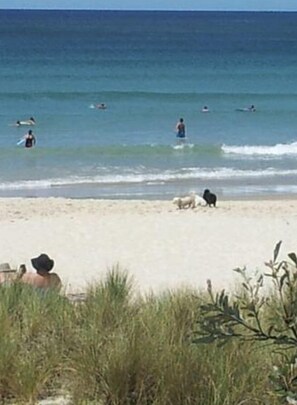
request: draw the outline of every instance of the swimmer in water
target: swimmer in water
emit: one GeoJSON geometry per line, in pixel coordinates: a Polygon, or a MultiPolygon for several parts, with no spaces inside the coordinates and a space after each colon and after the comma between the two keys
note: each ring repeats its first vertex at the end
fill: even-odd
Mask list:
{"type": "Polygon", "coordinates": [[[245,112],[256,112],[256,109],[254,105],[251,105],[251,106],[244,108],[236,109],[236,111],[245,112]]]}
{"type": "Polygon", "coordinates": [[[30,117],[30,119],[22,121],[18,120],[17,122],[16,120],[16,126],[28,126],[35,125],[36,123],[34,117],[30,117]]]}
{"type": "Polygon", "coordinates": [[[103,110],[107,108],[106,104],[102,103],[101,104],[97,104],[94,106],[98,109],[102,109],[103,110]]]}
{"type": "Polygon", "coordinates": [[[204,106],[201,111],[201,112],[205,113],[210,111],[209,110],[208,106],[204,106]]]}

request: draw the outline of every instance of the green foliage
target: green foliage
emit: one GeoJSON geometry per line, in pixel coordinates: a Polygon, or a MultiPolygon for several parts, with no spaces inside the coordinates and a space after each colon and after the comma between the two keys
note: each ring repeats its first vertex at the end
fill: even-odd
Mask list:
{"type": "MultiPolygon", "coordinates": [[[[89,287],[84,302],[73,303],[53,292],[42,294],[36,290],[17,284],[0,288],[0,403],[32,404],[45,397],[61,393],[68,394],[74,404],[131,405],[170,405],[174,404],[233,405],[243,404],[258,405],[275,405],[280,402],[270,394],[269,372],[273,370],[275,381],[279,382],[279,373],[272,367],[275,363],[268,348],[255,352],[253,342],[242,343],[236,340],[218,339],[224,343],[224,347],[193,344],[193,337],[197,329],[197,319],[202,322],[201,310],[207,294],[192,290],[169,291],[158,296],[151,294],[146,297],[137,297],[133,292],[132,283],[127,273],[118,267],[111,268],[103,280],[89,287]]],[[[245,308],[236,310],[225,294],[217,296],[218,302],[228,312],[231,306],[235,315],[244,319],[245,308]]],[[[277,304],[277,300],[269,309],[268,319],[277,304]]],[[[287,377],[291,386],[294,373],[287,377]]]]}
{"type": "Polygon", "coordinates": [[[273,353],[277,354],[279,365],[275,365],[270,372],[271,385],[277,398],[288,403],[297,403],[297,368],[296,364],[297,354],[297,260],[295,253],[288,253],[289,260],[278,261],[281,244],[279,241],[276,246],[273,253],[273,259],[265,263],[270,272],[258,276],[255,280],[247,276],[246,269],[234,269],[242,278],[242,289],[239,294],[231,298],[224,290],[214,295],[210,280],[208,284],[209,302],[201,305],[202,317],[198,320],[199,328],[198,336],[194,339],[194,343],[206,343],[217,342],[220,346],[233,339],[238,339],[243,342],[252,342],[263,346],[263,344],[272,345],[273,353]],[[273,291],[271,295],[267,296],[267,289],[264,290],[264,280],[272,280],[273,291]]]}
{"type": "Polygon", "coordinates": [[[64,327],[63,309],[65,300],[54,293],[43,294],[22,284],[0,287],[0,297],[1,301],[0,312],[0,399],[15,398],[26,403],[32,403],[39,397],[47,396],[50,392],[53,384],[60,372],[62,367],[61,361],[62,355],[62,339],[58,335],[64,327]]]}

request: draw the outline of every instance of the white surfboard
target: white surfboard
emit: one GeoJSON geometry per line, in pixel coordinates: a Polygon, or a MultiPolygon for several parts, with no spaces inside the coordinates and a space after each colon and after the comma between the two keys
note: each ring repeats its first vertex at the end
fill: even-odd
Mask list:
{"type": "Polygon", "coordinates": [[[18,146],[24,143],[25,142],[25,138],[23,138],[19,140],[16,145],[18,146]]]}

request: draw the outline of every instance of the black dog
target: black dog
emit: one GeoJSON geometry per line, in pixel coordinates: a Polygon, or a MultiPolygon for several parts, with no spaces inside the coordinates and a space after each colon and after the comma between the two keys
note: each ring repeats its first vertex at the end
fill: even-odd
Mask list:
{"type": "Polygon", "coordinates": [[[216,206],[217,196],[214,194],[209,191],[211,190],[205,189],[203,194],[203,198],[206,202],[208,206],[216,206]]]}

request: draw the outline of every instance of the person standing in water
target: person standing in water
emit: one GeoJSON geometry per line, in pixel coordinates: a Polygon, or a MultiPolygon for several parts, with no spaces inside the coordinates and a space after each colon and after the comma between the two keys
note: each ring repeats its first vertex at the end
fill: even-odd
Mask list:
{"type": "Polygon", "coordinates": [[[35,146],[36,142],[36,140],[35,135],[34,135],[32,130],[29,130],[27,134],[26,134],[24,139],[25,141],[25,146],[26,148],[30,148],[34,146],[35,146]]]}
{"type": "Polygon", "coordinates": [[[178,139],[184,142],[186,135],[186,131],[185,124],[183,118],[180,118],[179,122],[177,123],[176,128],[177,133],[176,135],[178,139]]]}

